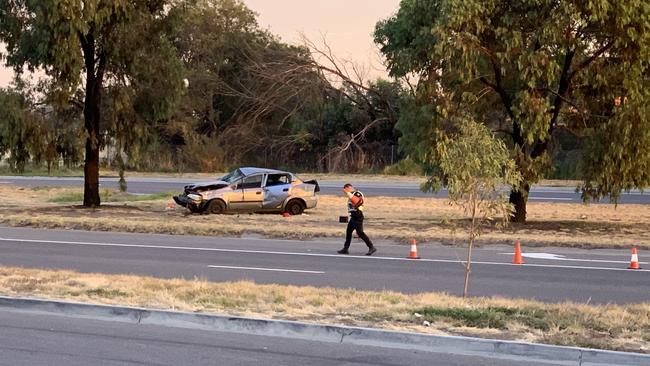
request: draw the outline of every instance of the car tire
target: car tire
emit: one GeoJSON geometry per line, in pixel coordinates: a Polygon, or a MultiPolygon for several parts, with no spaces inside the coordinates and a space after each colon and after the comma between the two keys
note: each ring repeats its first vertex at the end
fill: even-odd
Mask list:
{"type": "Polygon", "coordinates": [[[202,211],[204,210],[200,207],[196,207],[191,205],[188,205],[188,209],[189,209],[191,213],[196,214],[204,212],[202,211]]]}
{"type": "Polygon", "coordinates": [[[296,215],[300,215],[304,212],[305,208],[305,206],[301,201],[297,200],[292,200],[287,203],[287,204],[285,208],[285,211],[294,216],[296,215]]]}
{"type": "Polygon", "coordinates": [[[214,200],[209,201],[205,209],[205,213],[210,214],[222,214],[226,211],[226,206],[224,202],[218,199],[214,199],[214,200]]]}

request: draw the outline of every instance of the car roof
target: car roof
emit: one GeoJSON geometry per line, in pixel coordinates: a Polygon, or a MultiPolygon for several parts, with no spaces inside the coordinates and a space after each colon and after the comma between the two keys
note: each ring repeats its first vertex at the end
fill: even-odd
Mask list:
{"type": "Polygon", "coordinates": [[[263,168],[251,167],[241,167],[243,168],[239,168],[239,169],[244,176],[247,176],[255,174],[265,173],[270,174],[290,174],[289,172],[263,168]]]}

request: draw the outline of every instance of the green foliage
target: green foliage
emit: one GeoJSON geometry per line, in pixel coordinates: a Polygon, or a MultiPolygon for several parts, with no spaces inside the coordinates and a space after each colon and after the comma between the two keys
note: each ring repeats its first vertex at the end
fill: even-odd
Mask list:
{"type": "MultiPolygon", "coordinates": [[[[25,66],[32,71],[37,68],[44,70],[50,79],[50,87],[47,91],[48,103],[61,107],[71,104],[77,105],[83,110],[84,126],[86,131],[85,184],[84,206],[97,206],[101,203],[98,189],[99,169],[99,152],[106,136],[101,132],[102,98],[106,86],[129,89],[135,95],[131,99],[121,98],[113,100],[117,114],[126,108],[118,103],[128,99],[143,120],[159,120],[169,116],[180,94],[181,80],[179,69],[180,63],[170,40],[165,35],[170,25],[167,21],[176,11],[171,1],[161,0],[116,0],[110,1],[90,0],[73,2],[53,0],[34,1],[30,0],[0,0],[0,41],[6,43],[7,54],[4,60],[20,74],[25,66]],[[139,109],[135,108],[140,97],[139,109]]],[[[115,117],[109,131],[117,132],[118,148],[125,150],[136,145],[127,140],[137,135],[137,120],[115,117]],[[131,129],[129,133],[119,133],[119,121],[131,129]]],[[[53,156],[52,149],[47,149],[47,156],[53,156]]]]}
{"type": "MultiPolygon", "coordinates": [[[[626,130],[648,131],[648,76],[650,72],[650,3],[643,0],[618,1],[600,0],[525,0],[514,2],[503,0],[443,0],[435,1],[403,0],[397,15],[377,24],[375,37],[388,61],[391,74],[400,77],[413,73],[419,75],[418,104],[441,106],[449,113],[460,110],[483,122],[503,137],[523,178],[519,187],[513,187],[520,195],[510,196],[523,201],[517,202],[518,220],[525,219],[525,201],[530,186],[550,171],[554,131],[565,129],[592,137],[591,148],[587,149],[584,195],[598,198],[608,194],[615,198],[622,189],[648,185],[646,154],[648,143],[645,134],[629,134],[626,130]],[[619,111],[612,105],[616,97],[627,97],[629,102],[619,111]],[[612,148],[612,139],[621,145],[612,148]],[[637,146],[641,153],[634,153],[637,146]]],[[[405,135],[404,143],[416,148],[422,144],[416,140],[434,141],[435,134],[426,118],[422,129],[400,129],[405,135]]]]}
{"type": "MultiPolygon", "coordinates": [[[[400,134],[394,129],[400,112],[401,100],[408,98],[408,94],[399,82],[379,79],[368,83],[368,90],[359,90],[358,86],[345,83],[338,91],[331,86],[327,86],[327,93],[317,98],[289,121],[292,128],[292,134],[304,137],[297,143],[299,150],[290,157],[297,161],[306,155],[310,160],[323,163],[324,167],[316,165],[317,168],[328,171],[341,171],[358,172],[362,170],[377,170],[390,164],[391,154],[396,161],[399,153],[394,147],[400,134]],[[366,128],[366,131],[360,139],[348,145],[351,136],[366,128]]],[[[312,163],[302,168],[314,169],[312,163]]]]}
{"type": "Polygon", "coordinates": [[[16,91],[0,89],[0,155],[9,154],[8,162],[10,166],[15,172],[22,173],[34,150],[40,147],[40,130],[34,115],[30,113],[28,102],[24,96],[16,91]]]}
{"type": "Polygon", "coordinates": [[[63,3],[53,0],[40,2],[0,0],[0,8],[7,17],[0,18],[0,39],[7,43],[6,62],[17,70],[43,68],[48,76],[35,95],[44,96],[29,103],[46,106],[47,115],[39,116],[38,125],[45,132],[38,149],[30,150],[29,159],[56,167],[61,159],[69,168],[83,160],[86,138],[93,149],[104,149],[108,156],[102,162],[112,169],[221,171],[240,164],[281,166],[311,170],[379,171],[392,161],[399,161],[401,152],[392,151],[400,134],[393,128],[399,116],[399,103],[410,96],[401,83],[387,80],[364,82],[362,88],[350,81],[334,86],[326,79],[308,49],[285,44],[257,23],[256,14],[238,0],[131,1],[63,3]],[[337,153],[349,138],[371,124],[346,152],[337,153]]]}
{"type": "MultiPolygon", "coordinates": [[[[582,190],[584,199],[599,199],[609,195],[616,202],[621,192],[650,186],[650,88],[646,88],[635,93],[634,97],[629,97],[628,103],[614,109],[613,116],[593,131],[584,155],[584,163],[581,173],[585,178],[582,190]]],[[[650,78],[649,74],[644,77],[647,82],[650,78]]],[[[645,83],[650,87],[650,82],[645,83]]]]}
{"type": "Polygon", "coordinates": [[[431,30],[433,20],[439,18],[441,0],[407,0],[400,3],[400,7],[396,15],[388,19],[378,22],[374,36],[376,43],[380,46],[380,50],[387,58],[389,70],[392,76],[400,77],[414,72],[420,76],[426,76],[426,72],[436,65],[437,61],[432,46],[437,43],[436,37],[431,30]]]}
{"type": "MultiPolygon", "coordinates": [[[[470,216],[473,225],[470,229],[470,240],[479,235],[479,225],[481,221],[490,220],[497,215],[507,222],[511,208],[500,188],[504,186],[517,186],[522,178],[517,170],[513,160],[509,158],[509,151],[503,142],[494,138],[491,131],[482,124],[466,119],[461,119],[457,124],[454,131],[444,134],[437,143],[435,153],[438,157],[439,165],[445,177],[445,184],[448,188],[450,201],[463,209],[470,216]]],[[[434,176],[430,182],[432,187],[441,187],[441,182],[434,176]]]]}
{"type": "MultiPolygon", "coordinates": [[[[504,186],[517,187],[521,180],[521,174],[517,171],[514,161],[509,158],[509,152],[504,143],[493,136],[491,131],[484,125],[463,117],[458,117],[450,132],[441,133],[435,151],[430,153],[437,155],[437,160],[448,190],[450,202],[462,208],[471,220],[469,228],[469,241],[465,275],[464,296],[467,296],[471,265],[472,249],[475,238],[480,235],[481,225],[492,220],[499,215],[504,223],[508,221],[512,211],[512,207],[506,200],[500,188],[504,186]]],[[[433,176],[427,184],[434,189],[440,187],[442,183],[437,176],[433,176]]]]}
{"type": "MultiPolygon", "coordinates": [[[[283,44],[271,34],[258,26],[254,13],[240,1],[228,0],[201,0],[188,6],[180,16],[179,25],[174,31],[174,45],[182,61],[189,84],[171,120],[157,131],[159,138],[156,145],[160,148],[172,151],[170,159],[187,169],[208,171],[221,170],[256,155],[260,156],[261,149],[274,145],[283,135],[286,141],[290,132],[289,119],[311,98],[306,87],[309,77],[314,88],[318,86],[317,74],[305,65],[310,61],[304,49],[283,44]]],[[[159,152],[149,150],[148,154],[159,152]]]]}
{"type": "Polygon", "coordinates": [[[390,175],[411,176],[422,176],[423,174],[422,166],[414,161],[412,158],[407,156],[407,157],[397,163],[386,167],[382,173],[390,175]]]}

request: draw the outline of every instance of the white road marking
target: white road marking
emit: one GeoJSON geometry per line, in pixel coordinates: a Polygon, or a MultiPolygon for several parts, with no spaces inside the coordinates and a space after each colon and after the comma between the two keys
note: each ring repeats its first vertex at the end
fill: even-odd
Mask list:
{"type": "MultiPolygon", "coordinates": [[[[631,263],[628,261],[619,261],[607,260],[585,259],[567,258],[563,255],[554,254],[548,253],[522,253],[522,257],[527,258],[549,260],[565,261],[578,262],[583,262],[604,263],[627,264],[631,263]]],[[[514,255],[514,253],[500,253],[506,255],[514,255]]],[[[639,264],[648,264],[648,262],[639,262],[639,264]]]]}
{"type": "Polygon", "coordinates": [[[572,201],[577,198],[557,197],[531,197],[529,196],[528,200],[538,200],[557,201],[572,201]]]}
{"type": "Polygon", "coordinates": [[[323,274],[326,272],[318,271],[296,270],[267,268],[249,267],[225,266],[209,265],[208,268],[229,269],[238,269],[245,270],[264,271],[283,272],[298,273],[319,274],[323,274]]]}
{"type": "Polygon", "coordinates": [[[11,182],[0,181],[0,184],[11,184],[11,182]]]}
{"type": "MultiPolygon", "coordinates": [[[[532,258],[541,259],[550,259],[548,260],[556,259],[560,259],[564,257],[565,256],[555,254],[547,253],[522,253],[522,257],[532,258]]],[[[515,253],[506,253],[512,255],[515,253]]]]}
{"type": "MultiPolygon", "coordinates": [[[[178,250],[235,253],[261,254],[276,255],[332,258],[333,257],[344,259],[382,260],[391,261],[401,261],[415,263],[455,263],[460,264],[464,262],[457,260],[433,259],[422,259],[416,260],[405,258],[391,257],[369,256],[361,255],[357,256],[349,255],[327,254],[273,251],[234,249],[195,247],[171,246],[136,244],[85,242],[59,241],[45,240],[0,238],[0,241],[13,242],[55,244],[82,246],[113,247],[136,248],[178,250]]],[[[650,272],[650,270],[631,270],[619,268],[595,267],[552,265],[534,264],[516,265],[511,263],[480,261],[472,261],[472,264],[487,265],[554,268],[577,269],[642,272],[650,272]]]]}

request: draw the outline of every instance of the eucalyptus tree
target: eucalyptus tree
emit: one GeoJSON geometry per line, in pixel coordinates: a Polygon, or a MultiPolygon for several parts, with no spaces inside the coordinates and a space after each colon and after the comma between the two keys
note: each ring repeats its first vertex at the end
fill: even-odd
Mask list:
{"type": "Polygon", "coordinates": [[[650,110],[650,3],[644,0],[611,1],[607,0],[402,0],[399,10],[395,15],[376,24],[375,39],[385,56],[391,74],[398,77],[414,74],[419,80],[417,90],[420,103],[402,116],[401,129],[415,156],[424,156],[435,147],[436,121],[444,120],[441,109],[455,108],[472,113],[475,120],[485,124],[503,137],[523,178],[511,191],[510,202],[515,206],[514,221],[523,222],[526,218],[526,204],[531,185],[539,181],[550,168],[554,133],[562,128],[590,141],[585,156],[583,193],[585,198],[618,197],[621,190],[650,185],[650,110]]]}
{"type": "Polygon", "coordinates": [[[181,65],[171,42],[167,36],[170,17],[177,13],[172,0],[94,0],[72,1],[46,0],[0,0],[0,40],[6,44],[5,61],[19,73],[26,67],[30,70],[42,69],[52,81],[53,89],[49,91],[55,102],[75,104],[83,111],[84,130],[86,135],[84,171],[84,206],[95,207],[100,205],[99,186],[99,153],[104,138],[101,133],[102,97],[105,87],[110,84],[127,86],[139,92],[147,90],[164,94],[159,101],[148,100],[143,106],[144,112],[150,112],[158,119],[169,113],[170,106],[178,96],[182,84],[181,65]],[[82,101],[74,97],[81,91],[82,101]]]}

